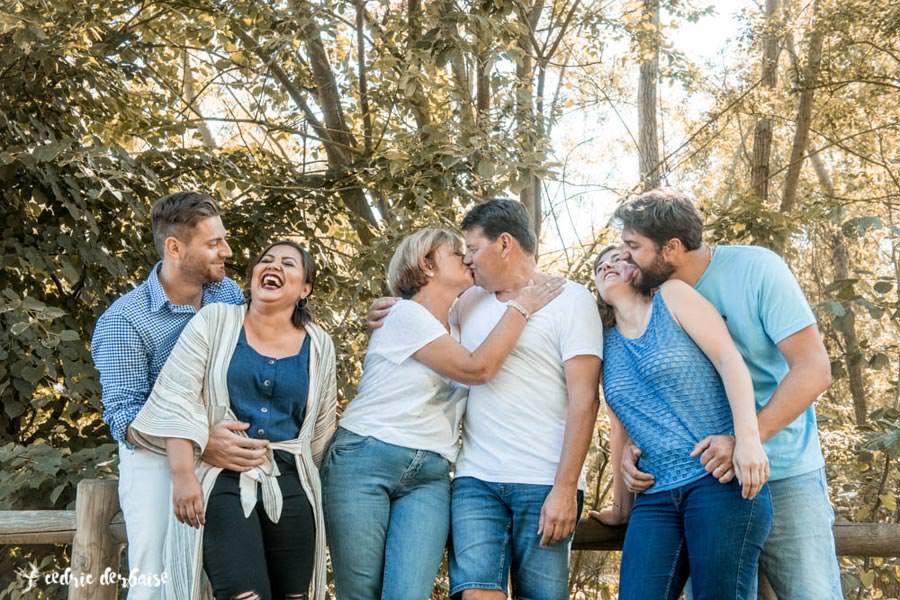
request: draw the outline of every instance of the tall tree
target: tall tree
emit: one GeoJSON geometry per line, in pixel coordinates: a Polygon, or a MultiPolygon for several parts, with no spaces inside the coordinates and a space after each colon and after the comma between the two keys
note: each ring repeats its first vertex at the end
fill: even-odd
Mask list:
{"type": "MultiPolygon", "coordinates": [[[[785,178],[781,204],[781,212],[786,213],[794,209],[801,171],[806,153],[812,119],[815,91],[818,80],[824,35],[816,20],[819,1],[815,0],[813,4],[813,19],[810,26],[807,58],[802,70],[795,59],[795,70],[798,76],[797,86],[800,91],[797,112],[795,130],[787,172],[785,178]]],[[[795,57],[794,48],[788,48],[793,58],[795,57]]]]}
{"type": "MultiPolygon", "coordinates": [[[[847,371],[850,392],[853,403],[855,421],[858,426],[863,426],[867,423],[868,412],[864,366],[865,362],[860,348],[856,317],[852,303],[843,301],[842,306],[844,314],[834,320],[835,327],[842,337],[844,344],[842,357],[847,371]]],[[[834,272],[834,285],[847,285],[851,278],[849,253],[846,240],[840,227],[834,227],[830,233],[830,246],[834,272]]],[[[834,202],[836,198],[833,182],[826,166],[819,153],[813,153],[811,159],[819,184],[826,197],[834,202]]]]}
{"type": "MultiPolygon", "coordinates": [[[[758,117],[755,128],[753,144],[751,171],[751,189],[755,197],[761,202],[765,203],[768,199],[771,148],[773,132],[772,118],[767,113],[758,117]]],[[[779,49],[778,38],[778,18],[779,0],[766,0],[764,25],[762,35],[762,46],[763,54],[761,64],[761,77],[760,82],[766,94],[772,94],[776,86],[779,49]]]]}
{"type": "Polygon", "coordinates": [[[643,190],[659,187],[661,178],[659,158],[657,123],[657,90],[659,71],[659,0],[643,0],[643,15],[641,32],[638,38],[640,55],[639,79],[637,96],[638,118],[638,138],[640,185],[643,190]]]}
{"type": "MultiPolygon", "coordinates": [[[[518,47],[522,57],[517,61],[516,72],[516,105],[517,139],[524,165],[518,170],[521,181],[520,200],[526,207],[538,240],[540,239],[541,219],[542,215],[540,182],[530,165],[538,138],[535,115],[534,52],[539,49],[534,42],[538,25],[543,10],[544,0],[535,0],[530,6],[520,8],[518,12],[519,18],[520,34],[518,40],[518,47]]],[[[544,59],[539,55],[538,60],[544,59]]]]}

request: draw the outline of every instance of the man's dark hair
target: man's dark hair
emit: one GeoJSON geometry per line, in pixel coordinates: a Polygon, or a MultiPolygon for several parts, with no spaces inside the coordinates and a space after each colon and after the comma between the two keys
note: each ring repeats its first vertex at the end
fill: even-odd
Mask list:
{"type": "Polygon", "coordinates": [[[481,228],[487,238],[494,242],[503,233],[507,233],[517,240],[524,251],[529,254],[534,255],[537,247],[536,239],[525,207],[519,202],[509,199],[498,198],[489,200],[477,205],[466,214],[462,221],[461,227],[464,232],[476,226],[481,228]]]}
{"type": "Polygon", "coordinates": [[[189,230],[203,219],[219,215],[219,209],[215,200],[209,195],[194,191],[182,191],[161,197],[154,204],[151,211],[151,222],[154,244],[160,257],[164,257],[164,241],[169,237],[174,237],[187,242],[190,238],[189,230]]]}
{"type": "Polygon", "coordinates": [[[300,254],[306,283],[310,284],[310,295],[296,303],[292,316],[292,322],[295,327],[300,328],[314,321],[308,306],[308,299],[314,290],[317,273],[317,266],[310,252],[304,247],[296,242],[289,240],[279,240],[269,244],[248,263],[246,275],[247,305],[252,301],[251,293],[253,270],[270,250],[278,246],[287,246],[293,248],[300,254]]]}
{"type": "Polygon", "coordinates": [[[675,238],[679,239],[688,251],[695,250],[701,246],[703,225],[701,215],[687,195],[668,189],[653,189],[621,204],[614,213],[614,218],[620,220],[623,226],[651,239],[659,248],[669,240],[675,238]]]}

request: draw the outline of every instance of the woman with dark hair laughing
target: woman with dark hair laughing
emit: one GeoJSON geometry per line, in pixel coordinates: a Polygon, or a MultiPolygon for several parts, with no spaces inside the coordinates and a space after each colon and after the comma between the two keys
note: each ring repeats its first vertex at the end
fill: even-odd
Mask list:
{"type": "Polygon", "coordinates": [[[167,538],[166,568],[170,575],[166,597],[199,598],[203,593],[200,568],[204,568],[216,599],[324,598],[326,588],[324,527],[318,466],[335,429],[336,395],[334,346],[328,334],[314,323],[306,305],[315,283],[316,265],[307,251],[295,242],[278,241],[265,248],[248,269],[249,301],[243,306],[216,304],[203,308],[183,331],[147,402],[132,426],[140,445],[168,454],[173,484],[173,514],[167,538]],[[269,441],[268,461],[245,472],[222,470],[200,461],[210,424],[223,418],[250,423],[246,435],[269,441]]]}

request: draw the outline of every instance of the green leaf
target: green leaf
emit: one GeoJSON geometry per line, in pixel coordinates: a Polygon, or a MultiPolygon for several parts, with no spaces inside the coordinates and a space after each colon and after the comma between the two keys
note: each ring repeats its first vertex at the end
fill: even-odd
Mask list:
{"type": "Polygon", "coordinates": [[[889,361],[888,356],[883,353],[877,353],[870,358],[868,362],[869,368],[875,370],[879,370],[883,368],[888,365],[889,361]]]}
{"type": "Polygon", "coordinates": [[[56,486],[53,490],[50,495],[50,501],[55,504],[59,497],[69,484],[67,483],[63,483],[56,486]]]}
{"type": "Polygon", "coordinates": [[[477,168],[477,174],[483,178],[488,179],[492,177],[495,173],[495,166],[493,162],[487,159],[483,159],[478,162],[477,168]]]}
{"type": "Polygon", "coordinates": [[[874,570],[871,570],[860,573],[859,577],[861,582],[865,587],[870,588],[873,583],[875,578],[875,574],[874,570]]]}
{"type": "Polygon", "coordinates": [[[837,317],[842,317],[846,315],[846,310],[842,304],[838,302],[832,300],[828,300],[823,303],[824,310],[833,315],[837,317]]]}
{"type": "Polygon", "coordinates": [[[38,311],[43,311],[46,307],[46,305],[38,300],[30,296],[28,296],[23,299],[22,304],[23,308],[27,310],[38,311]]]}
{"type": "Polygon", "coordinates": [[[53,320],[61,317],[67,314],[66,311],[60,308],[48,306],[40,310],[40,311],[37,315],[37,317],[42,320],[53,320]]]}
{"type": "Polygon", "coordinates": [[[41,146],[40,146],[32,152],[32,156],[39,162],[49,162],[56,158],[64,148],[64,145],[59,143],[53,143],[41,146]]]}
{"type": "Polygon", "coordinates": [[[885,294],[889,292],[893,287],[893,282],[889,281],[882,281],[875,282],[874,289],[877,293],[881,294],[885,294]]]}
{"type": "Polygon", "coordinates": [[[24,368],[21,372],[21,377],[31,384],[34,384],[40,380],[43,376],[45,372],[44,368],[38,367],[31,366],[24,368]]]}
{"type": "Polygon", "coordinates": [[[12,325],[10,330],[13,336],[17,336],[24,332],[29,326],[29,321],[21,321],[12,325]]]}
{"type": "Polygon", "coordinates": [[[4,401],[4,411],[12,420],[20,416],[24,413],[24,406],[22,402],[18,400],[13,399],[4,401]]]}
{"type": "Polygon", "coordinates": [[[853,238],[858,238],[864,236],[867,231],[871,228],[878,229],[882,227],[882,222],[879,217],[869,216],[864,217],[860,217],[848,220],[842,226],[842,230],[845,236],[853,238]]]}
{"type": "Polygon", "coordinates": [[[58,334],[61,341],[66,342],[70,342],[77,341],[81,339],[81,337],[79,333],[73,330],[63,330],[58,334]]]}

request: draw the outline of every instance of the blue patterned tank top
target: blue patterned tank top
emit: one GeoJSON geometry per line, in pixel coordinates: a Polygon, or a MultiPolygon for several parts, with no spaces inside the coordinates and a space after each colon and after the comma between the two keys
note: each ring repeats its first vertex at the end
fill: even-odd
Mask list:
{"type": "Polygon", "coordinates": [[[605,336],[603,389],[606,401],[623,424],[631,439],[642,452],[639,468],[654,475],[655,483],[645,493],[654,493],[673,489],[702,478],[706,473],[699,459],[690,457],[690,453],[697,442],[709,435],[731,433],[733,426],[730,408],[721,378],[711,362],[691,338],[675,321],[669,312],[660,292],[652,300],[651,317],[643,335],[635,339],[624,338],[616,327],[605,336]]]}

